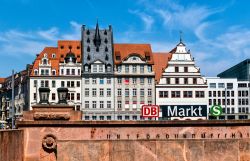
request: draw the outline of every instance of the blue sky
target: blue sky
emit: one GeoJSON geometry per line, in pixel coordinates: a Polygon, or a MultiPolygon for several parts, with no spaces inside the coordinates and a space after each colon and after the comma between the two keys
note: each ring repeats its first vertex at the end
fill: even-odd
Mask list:
{"type": "Polygon", "coordinates": [[[40,52],[45,46],[57,46],[57,40],[80,40],[80,28],[81,24],[85,24],[89,27],[94,27],[98,17],[100,27],[106,27],[111,24],[114,31],[114,39],[115,43],[151,43],[153,51],[170,51],[179,42],[179,31],[183,31],[183,36],[184,42],[195,58],[197,64],[201,69],[202,75],[209,76],[215,76],[225,69],[245,59],[250,57],[250,23],[249,19],[250,15],[250,1],[246,0],[237,1],[235,0],[196,0],[191,1],[187,0],[102,0],[76,0],[72,1],[62,0],[0,0],[0,62],[0,77],[5,77],[11,74],[11,70],[19,71],[25,69],[26,65],[33,62],[36,54],[40,52]]]}

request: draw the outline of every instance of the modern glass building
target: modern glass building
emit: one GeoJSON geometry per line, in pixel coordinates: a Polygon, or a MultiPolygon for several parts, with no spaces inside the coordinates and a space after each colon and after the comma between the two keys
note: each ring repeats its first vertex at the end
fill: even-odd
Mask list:
{"type": "Polygon", "coordinates": [[[243,81],[250,80],[250,59],[247,59],[234,66],[217,75],[218,77],[223,78],[236,78],[241,81],[243,81]]]}

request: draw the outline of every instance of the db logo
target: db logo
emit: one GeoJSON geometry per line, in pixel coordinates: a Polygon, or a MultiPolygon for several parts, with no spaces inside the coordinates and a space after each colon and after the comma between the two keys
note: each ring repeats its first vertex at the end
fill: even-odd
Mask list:
{"type": "Polygon", "coordinates": [[[159,117],[159,106],[155,105],[143,105],[142,108],[142,117],[152,117],[150,118],[155,117],[159,117]]]}

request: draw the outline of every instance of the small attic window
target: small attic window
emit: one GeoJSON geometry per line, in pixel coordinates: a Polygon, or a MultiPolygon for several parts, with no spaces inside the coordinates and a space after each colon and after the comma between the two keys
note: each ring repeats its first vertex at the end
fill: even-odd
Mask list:
{"type": "Polygon", "coordinates": [[[105,52],[108,52],[108,49],[106,45],[105,50],[105,52]]]}
{"type": "Polygon", "coordinates": [[[77,49],[80,49],[80,46],[77,46],[77,49]]]}
{"type": "Polygon", "coordinates": [[[150,61],[148,60],[150,60],[150,56],[146,56],[146,60],[150,61]]]}
{"type": "Polygon", "coordinates": [[[90,47],[88,45],[87,50],[87,52],[90,52],[90,47]]]}
{"type": "Polygon", "coordinates": [[[106,37],[104,41],[107,45],[108,41],[107,38],[106,37]]]}
{"type": "Polygon", "coordinates": [[[89,29],[88,31],[87,29],[86,34],[89,35],[90,33],[89,29]]]}
{"type": "Polygon", "coordinates": [[[52,58],[56,58],[56,54],[54,52],[52,55],[52,58]]]}
{"type": "Polygon", "coordinates": [[[105,29],[104,34],[105,35],[107,35],[107,31],[105,29]]]}
{"type": "Polygon", "coordinates": [[[61,59],[62,58],[65,56],[61,55],[61,59]]]}
{"type": "Polygon", "coordinates": [[[77,58],[80,58],[80,55],[77,55],[77,58]]]}
{"type": "Polygon", "coordinates": [[[120,55],[116,55],[116,60],[119,60],[120,62],[121,58],[120,55]]]}
{"type": "Polygon", "coordinates": [[[64,49],[64,46],[63,45],[59,48],[64,49]]]}
{"type": "Polygon", "coordinates": [[[87,60],[90,60],[90,55],[88,53],[87,60]]]}
{"type": "Polygon", "coordinates": [[[34,71],[34,75],[38,75],[38,70],[36,68],[34,71]]]}
{"type": "Polygon", "coordinates": [[[99,47],[96,47],[96,52],[99,52],[99,47]]]}
{"type": "Polygon", "coordinates": [[[90,43],[90,39],[88,37],[87,39],[87,43],[90,43]]]}
{"type": "Polygon", "coordinates": [[[67,48],[72,49],[72,46],[71,45],[67,48]]]}

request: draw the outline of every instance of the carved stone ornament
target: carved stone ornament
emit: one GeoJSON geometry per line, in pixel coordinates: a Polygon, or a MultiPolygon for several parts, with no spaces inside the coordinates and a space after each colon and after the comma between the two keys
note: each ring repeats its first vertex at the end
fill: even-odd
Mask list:
{"type": "Polygon", "coordinates": [[[55,112],[51,113],[53,112],[35,112],[34,115],[34,119],[37,120],[69,120],[70,118],[70,114],[65,112],[64,113],[62,112],[58,113],[57,111],[57,113],[55,112]]]}
{"type": "Polygon", "coordinates": [[[42,141],[42,145],[44,149],[44,150],[48,151],[52,151],[51,152],[55,150],[56,150],[57,142],[56,141],[56,137],[54,135],[50,134],[49,134],[45,136],[42,141]]]}

